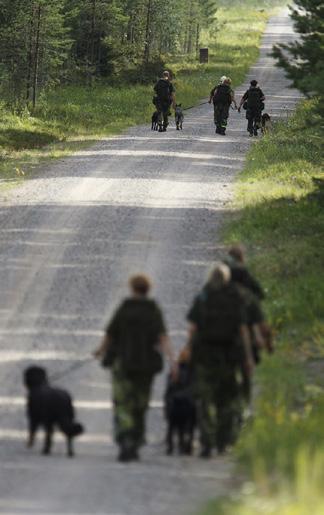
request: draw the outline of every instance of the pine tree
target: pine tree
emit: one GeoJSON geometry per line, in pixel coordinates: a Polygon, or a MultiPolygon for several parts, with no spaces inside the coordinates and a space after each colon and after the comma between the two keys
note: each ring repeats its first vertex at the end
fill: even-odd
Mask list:
{"type": "Polygon", "coordinates": [[[1,94],[13,107],[22,106],[35,107],[40,92],[44,89],[67,80],[90,85],[97,79],[108,77],[117,73],[129,80],[149,81],[161,71],[166,54],[174,55],[180,52],[191,54],[198,50],[201,30],[210,28],[214,24],[217,0],[0,0],[0,82],[1,94]]]}
{"type": "Polygon", "coordinates": [[[278,65],[284,68],[289,78],[292,79],[294,86],[298,88],[306,94],[317,94],[323,97],[324,89],[324,5],[322,0],[295,0],[296,7],[291,8],[291,16],[294,22],[295,30],[300,34],[300,38],[295,42],[290,44],[275,46],[273,50],[273,56],[278,59],[278,65]]]}
{"type": "Polygon", "coordinates": [[[115,53],[114,49],[120,46],[124,41],[124,35],[127,30],[127,16],[123,15],[122,5],[118,5],[118,2],[111,2],[111,0],[69,0],[68,4],[71,11],[69,18],[73,43],[72,53],[75,61],[80,70],[85,74],[89,85],[95,77],[106,76],[110,74],[113,70],[111,62],[115,53]]]}
{"type": "Polygon", "coordinates": [[[67,36],[67,30],[64,24],[64,0],[52,0],[48,2],[44,0],[1,0],[0,5],[1,12],[0,25],[0,60],[3,79],[8,98],[12,104],[18,105],[24,102],[35,107],[38,92],[42,87],[60,80],[63,72],[63,64],[67,56],[71,42],[67,36]]]}

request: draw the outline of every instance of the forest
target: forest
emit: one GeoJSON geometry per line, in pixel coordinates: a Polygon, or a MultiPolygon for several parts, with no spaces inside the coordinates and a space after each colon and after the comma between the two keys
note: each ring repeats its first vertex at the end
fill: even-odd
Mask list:
{"type": "Polygon", "coordinates": [[[169,55],[180,54],[190,55],[198,50],[202,30],[213,30],[217,22],[215,16],[217,8],[215,0],[139,0],[50,0],[0,0],[0,76],[2,96],[11,107],[18,109],[22,106],[34,108],[40,93],[44,88],[62,84],[84,84],[90,86],[100,79],[109,77],[110,81],[146,82],[155,77],[160,72],[165,60],[169,55]]]}

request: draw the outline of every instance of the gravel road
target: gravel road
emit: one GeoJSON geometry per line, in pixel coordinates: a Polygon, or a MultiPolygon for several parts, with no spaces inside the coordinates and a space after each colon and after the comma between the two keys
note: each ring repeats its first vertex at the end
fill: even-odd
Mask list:
{"type": "MultiPolygon", "coordinates": [[[[245,154],[251,142],[247,136],[245,116],[232,111],[226,138],[214,134],[211,106],[205,105],[186,112],[183,132],[177,132],[172,125],[166,134],[151,133],[148,127],[136,127],[117,137],[102,140],[89,149],[57,162],[9,193],[0,195],[0,258],[1,262],[0,333],[0,376],[2,386],[0,400],[0,514],[26,514],[187,515],[194,512],[204,499],[228,492],[234,481],[231,459],[216,458],[208,462],[185,458],[163,456],[164,423],[161,408],[163,377],[157,380],[148,422],[148,443],[141,463],[125,466],[115,462],[116,450],[112,442],[109,375],[93,362],[63,378],[60,383],[69,389],[75,398],[79,417],[88,431],[76,444],[77,457],[73,460],[65,459],[63,442],[57,437],[53,457],[40,457],[38,450],[25,450],[24,391],[21,382],[22,369],[31,362],[43,363],[51,373],[58,373],[86,357],[98,343],[107,318],[118,301],[126,292],[126,279],[132,272],[145,271],[155,279],[154,293],[164,308],[170,333],[177,348],[185,342],[185,314],[194,294],[201,286],[207,271],[222,250],[219,240],[219,228],[227,212],[234,179],[243,166],[245,154]]],[[[292,110],[300,95],[287,87],[287,82],[267,54],[274,42],[290,40],[293,36],[288,16],[284,14],[271,19],[264,37],[259,61],[251,70],[244,85],[237,92],[239,98],[252,77],[258,78],[267,97],[267,111],[275,118],[292,110]]]]}

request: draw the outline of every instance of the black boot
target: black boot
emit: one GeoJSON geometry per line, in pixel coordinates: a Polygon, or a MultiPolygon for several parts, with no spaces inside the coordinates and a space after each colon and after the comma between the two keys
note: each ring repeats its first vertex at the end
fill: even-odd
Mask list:
{"type": "Polygon", "coordinates": [[[133,451],[122,449],[121,449],[119,454],[118,457],[118,461],[122,463],[127,463],[133,461],[139,461],[139,455],[137,450],[131,450],[133,451]]]}
{"type": "Polygon", "coordinates": [[[138,449],[134,446],[122,445],[118,456],[118,461],[121,462],[125,463],[133,461],[138,461],[139,459],[138,449]]]}
{"type": "Polygon", "coordinates": [[[200,455],[201,458],[208,459],[210,458],[212,453],[211,451],[211,447],[207,445],[206,445],[202,447],[200,455]]]}
{"type": "Polygon", "coordinates": [[[215,130],[216,134],[221,134],[221,128],[220,127],[216,127],[216,132],[215,130]]]}

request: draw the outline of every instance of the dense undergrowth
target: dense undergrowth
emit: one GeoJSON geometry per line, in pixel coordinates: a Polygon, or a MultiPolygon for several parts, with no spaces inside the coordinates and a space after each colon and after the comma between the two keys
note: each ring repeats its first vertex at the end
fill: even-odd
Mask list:
{"type": "MultiPolygon", "coordinates": [[[[27,112],[13,115],[0,105],[0,173],[3,178],[11,178],[16,175],[26,175],[42,158],[56,157],[85,145],[101,136],[115,134],[132,125],[147,123],[152,113],[152,86],[123,84],[98,84],[91,88],[76,86],[59,87],[42,95],[32,116],[27,112]]],[[[211,88],[222,74],[230,74],[235,85],[239,84],[243,79],[249,67],[257,58],[260,39],[268,14],[261,8],[252,4],[244,8],[234,4],[219,11],[219,30],[211,42],[205,38],[203,44],[209,43],[211,56],[209,65],[198,64],[195,58],[190,59],[180,56],[169,61],[168,67],[174,72],[178,101],[185,107],[191,106],[208,95],[211,88]]]]}
{"type": "Polygon", "coordinates": [[[250,250],[252,268],[265,286],[268,295],[265,304],[268,317],[277,334],[275,355],[264,359],[257,372],[256,382],[258,394],[255,403],[255,415],[244,429],[235,451],[240,462],[251,481],[235,499],[210,504],[203,515],[257,515],[264,514],[287,515],[324,514],[324,499],[322,491],[324,480],[324,271],[323,263],[324,249],[324,178],[321,121],[317,113],[316,100],[303,102],[293,117],[278,124],[274,131],[253,147],[249,154],[245,170],[240,177],[236,202],[239,209],[235,218],[226,230],[226,240],[231,241],[243,241],[250,250]]]}

